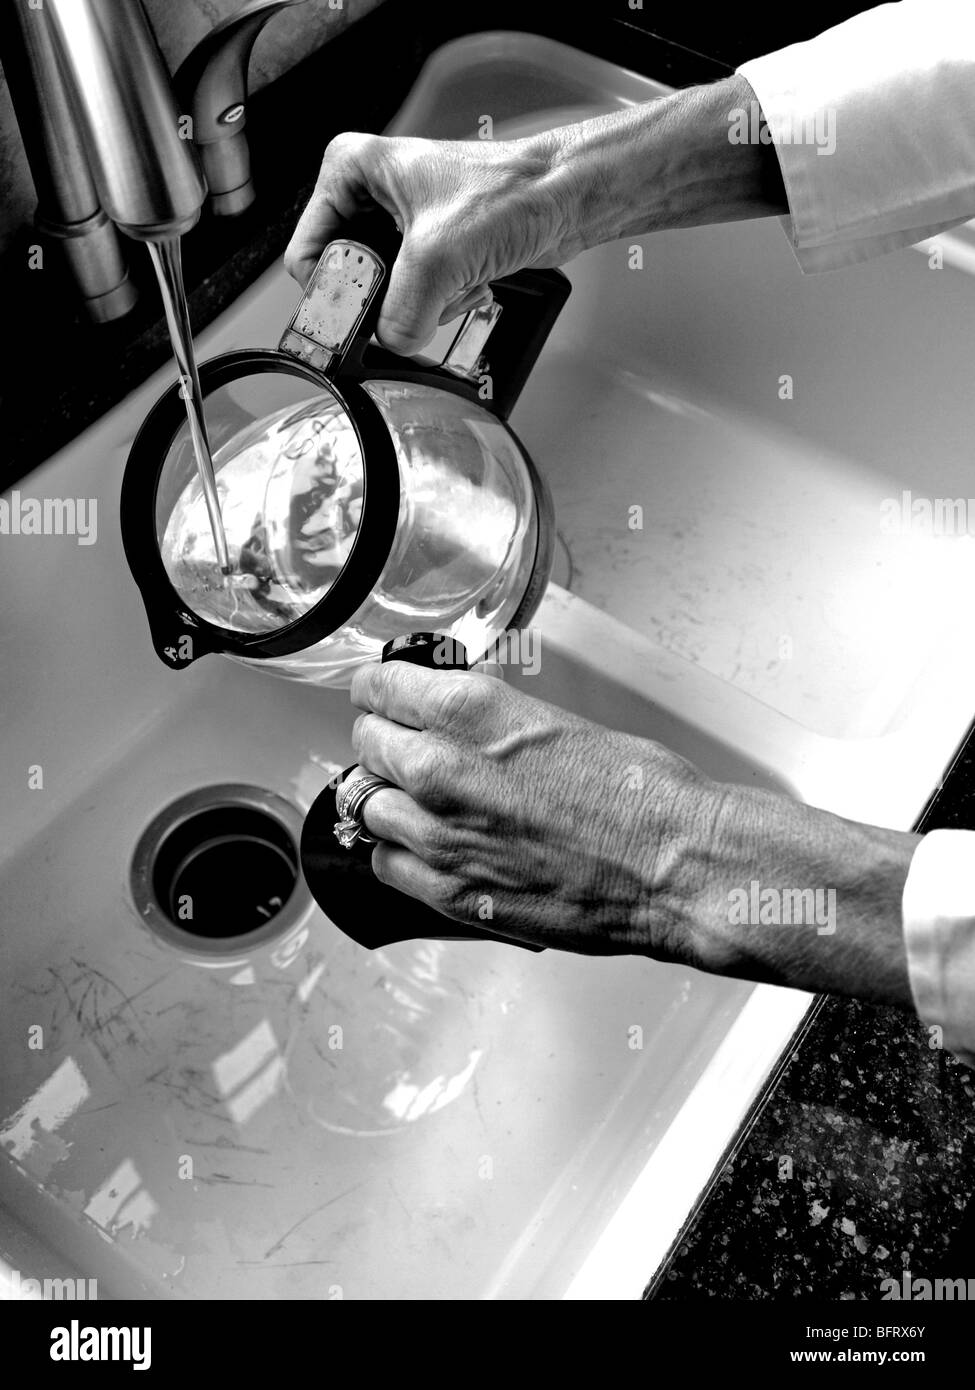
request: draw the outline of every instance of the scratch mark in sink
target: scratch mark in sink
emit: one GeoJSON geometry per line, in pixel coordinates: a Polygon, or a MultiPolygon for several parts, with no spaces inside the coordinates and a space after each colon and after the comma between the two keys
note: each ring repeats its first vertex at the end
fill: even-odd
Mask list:
{"type": "MultiPolygon", "coordinates": [[[[94,1002],[95,1018],[90,1017],[86,1010],[87,1002],[92,992],[93,981],[83,981],[80,998],[73,991],[80,981],[76,979],[67,984],[57,969],[48,965],[48,971],[63,996],[68,1015],[73,1019],[79,1035],[93,1046],[107,1066],[112,1067],[111,1047],[99,1036],[101,1023],[97,1016],[97,996],[94,1002]]],[[[62,1022],[55,1007],[49,1025],[56,1037],[61,1032],[62,1022]]],[[[140,1044],[130,1030],[128,1038],[122,1040],[140,1044]]]]}
{"type": "Polygon", "coordinates": [[[268,1263],[264,1260],[240,1260],[235,1263],[240,1267],[253,1267],[259,1269],[276,1269],[309,1266],[335,1265],[335,1260],[319,1259],[313,1260],[300,1260],[268,1263]]]}
{"type": "MultiPolygon", "coordinates": [[[[98,1026],[103,1027],[114,1020],[124,1009],[130,1009],[134,1001],[170,977],[171,971],[145,985],[130,996],[125,993],[118,984],[97,968],[72,957],[72,962],[81,974],[87,973],[92,978],[91,982],[93,986],[95,980],[99,980],[118,995],[121,1001],[112,1013],[104,1017],[98,1026]]],[[[132,1010],[133,1017],[140,1030],[142,1026],[136,1012],[132,1010]]]]}
{"type": "Polygon", "coordinates": [[[393,1195],[407,1217],[411,1218],[411,1212],[404,1202],[391,1178],[387,1178],[387,1183],[393,1195]]]}
{"type": "Polygon", "coordinates": [[[60,1035],[68,1019],[72,1021],[75,1032],[98,1052],[106,1065],[113,1069],[113,1052],[126,1047],[148,1051],[150,1040],[133,1005],[133,1000],[159,984],[166,976],[155,979],[131,996],[99,969],[73,957],[68,962],[44,967],[49,980],[47,988],[27,989],[22,991],[40,998],[58,991],[63,1001],[63,1013],[54,1004],[48,1026],[55,1037],[60,1035]]]}
{"type": "Polygon", "coordinates": [[[312,1045],[314,1050],[324,1063],[333,1068],[338,1065],[334,1057],[330,1057],[322,1048],[320,1041],[316,1037],[312,1037],[312,1045]]]}
{"type": "Polygon", "coordinates": [[[247,1145],[238,1142],[229,1136],[222,1135],[212,1140],[203,1140],[196,1138],[193,1141],[195,1147],[210,1147],[219,1148],[224,1150],[231,1149],[237,1152],[264,1155],[272,1154],[272,1150],[262,1147],[247,1145]]]}
{"type": "Polygon", "coordinates": [[[264,1260],[268,1259],[284,1246],[287,1241],[300,1227],[326,1209],[347,1197],[367,1184],[359,1182],[352,1187],[336,1195],[320,1205],[293,1223],[265,1253],[264,1260]]]}
{"type": "Polygon", "coordinates": [[[276,1184],[253,1179],[237,1179],[223,1173],[216,1173],[199,1177],[197,1180],[202,1183],[207,1184],[233,1185],[247,1187],[275,1188],[276,1184]]]}
{"type": "Polygon", "coordinates": [[[209,1120],[228,1125],[233,1123],[229,1116],[220,1113],[220,1100],[206,1091],[188,1077],[166,1078],[167,1067],[164,1067],[146,1079],[147,1084],[152,1083],[163,1087],[175,1094],[184,1109],[204,1116],[209,1120]]]}
{"type": "Polygon", "coordinates": [[[148,1081],[165,1087],[178,1093],[181,1097],[185,1098],[195,1092],[203,1099],[216,1106],[220,1103],[219,1098],[204,1090],[190,1078],[162,1079],[166,1068],[164,1068],[149,1077],[148,1081]]]}

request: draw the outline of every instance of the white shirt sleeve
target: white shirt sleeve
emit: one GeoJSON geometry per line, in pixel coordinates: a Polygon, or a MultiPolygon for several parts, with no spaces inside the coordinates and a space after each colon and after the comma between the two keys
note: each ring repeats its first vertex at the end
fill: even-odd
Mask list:
{"type": "Polygon", "coordinates": [[[943,1029],[941,1043],[970,1066],[975,1066],[975,831],[943,829],[929,832],[920,842],[913,855],[903,893],[903,919],[910,985],[918,1015],[925,1024],[943,1029]]]}
{"type": "Polygon", "coordinates": [[[902,0],[869,10],[813,38],[743,64],[738,70],[754,91],[776,148],[790,209],[784,224],[803,272],[833,269],[923,240],[975,216],[975,0],[902,0]]]}

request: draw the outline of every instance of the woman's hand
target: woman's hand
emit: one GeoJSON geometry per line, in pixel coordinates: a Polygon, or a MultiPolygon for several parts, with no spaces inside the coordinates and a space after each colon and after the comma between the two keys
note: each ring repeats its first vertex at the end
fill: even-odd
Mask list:
{"type": "Polygon", "coordinates": [[[488,282],[528,267],[558,267],[584,249],[619,237],[664,228],[767,215],[788,210],[775,151],[768,145],[731,144],[728,113],[756,100],[745,78],[736,77],[518,140],[442,141],[345,133],[332,141],[326,151],[314,194],[299,223],[285,257],[289,271],[304,287],[325,247],[357,211],[380,205],[395,219],[404,236],[378,326],[379,339],[392,350],[413,354],[428,342],[437,327],[489,298],[488,282]]]}
{"type": "Polygon", "coordinates": [[[532,942],[590,954],[641,953],[688,958],[689,942],[682,930],[690,901],[698,896],[709,827],[721,807],[722,791],[687,762],[652,742],[607,730],[514,690],[488,675],[434,671],[399,663],[362,669],[355,677],[351,698],[364,712],[355,724],[353,743],[360,766],[397,784],[370,797],[363,817],[369,833],[380,839],[371,862],[378,878],[458,920],[532,942]]]}
{"type": "Polygon", "coordinates": [[[378,325],[379,340],[393,350],[409,354],[421,349],[441,324],[490,299],[488,282],[529,266],[557,266],[581,249],[573,208],[556,173],[560,143],[552,134],[508,142],[437,141],[344,133],[328,145],[315,191],[298,224],[285,258],[288,271],[304,286],[327,243],[340,233],[343,222],[365,207],[379,205],[392,216],[404,235],[378,325]]]}
{"type": "Polygon", "coordinates": [[[899,901],[918,837],[848,821],[766,790],[715,782],[682,758],[652,741],[603,728],[515,690],[488,675],[430,670],[402,663],[365,667],[353,678],[352,701],[362,710],[352,740],[360,766],[396,784],[372,795],[363,810],[366,830],[379,839],[371,863],[378,878],[454,919],[520,940],[587,954],[642,954],[715,972],[910,1005],[899,901]],[[742,920],[741,903],[753,901],[753,885],[776,894],[812,893],[831,915],[800,922],[742,920]]]}

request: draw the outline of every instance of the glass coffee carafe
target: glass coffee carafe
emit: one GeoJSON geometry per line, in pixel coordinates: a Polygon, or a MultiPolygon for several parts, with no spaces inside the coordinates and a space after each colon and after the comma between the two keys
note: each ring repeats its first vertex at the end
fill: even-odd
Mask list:
{"type": "Polygon", "coordinates": [[[400,238],[389,218],[379,213],[363,215],[327,247],[277,349],[231,351],[200,366],[200,380],[232,573],[221,573],[178,383],[168,390],[149,414],[130,452],[121,493],[123,541],[129,565],[143,595],[155,649],[167,666],[180,670],[205,653],[220,652],[283,675],[332,686],[347,686],[358,664],[378,658],[385,643],[403,633],[433,629],[461,642],[476,659],[506,630],[526,625],[540,600],[551,569],[553,530],[549,493],[506,419],[568,294],[568,281],[559,271],[525,271],[492,284],[494,302],[465,316],[441,364],[399,357],[370,342],[400,238]]]}

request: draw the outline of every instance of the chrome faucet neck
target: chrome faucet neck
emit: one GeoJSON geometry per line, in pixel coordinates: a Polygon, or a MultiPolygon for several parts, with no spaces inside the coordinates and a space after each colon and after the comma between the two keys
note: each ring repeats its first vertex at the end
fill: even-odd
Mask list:
{"type": "Polygon", "coordinates": [[[65,76],[71,87],[88,144],[92,170],[103,208],[122,231],[139,240],[153,241],[184,233],[197,222],[207,191],[191,130],[183,131],[170,78],[140,0],[47,0],[65,76]]]}

